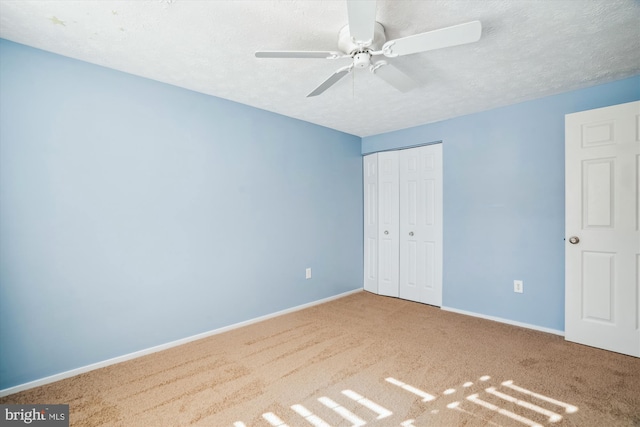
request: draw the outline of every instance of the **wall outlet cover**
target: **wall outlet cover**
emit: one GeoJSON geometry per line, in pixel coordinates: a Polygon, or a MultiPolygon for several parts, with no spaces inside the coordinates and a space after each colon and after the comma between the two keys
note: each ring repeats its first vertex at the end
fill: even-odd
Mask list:
{"type": "Polygon", "coordinates": [[[523,293],[523,281],[521,280],[514,280],[514,292],[519,293],[523,293]]]}

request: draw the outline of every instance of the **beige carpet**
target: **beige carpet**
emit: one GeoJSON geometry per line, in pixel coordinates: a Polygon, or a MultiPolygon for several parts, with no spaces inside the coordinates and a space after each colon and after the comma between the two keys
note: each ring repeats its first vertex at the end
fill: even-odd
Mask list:
{"type": "Polygon", "coordinates": [[[291,426],[342,426],[359,425],[382,426],[640,426],[640,359],[566,342],[562,337],[443,311],[430,306],[360,292],[344,298],[154,354],[98,370],[0,399],[0,403],[70,403],[71,426],[235,426],[272,426],[281,423],[291,426]]]}

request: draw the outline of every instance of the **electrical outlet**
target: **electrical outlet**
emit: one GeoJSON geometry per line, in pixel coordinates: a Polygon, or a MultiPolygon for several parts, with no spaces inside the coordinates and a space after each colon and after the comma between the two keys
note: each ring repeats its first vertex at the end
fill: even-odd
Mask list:
{"type": "Polygon", "coordinates": [[[312,276],[311,268],[306,268],[306,279],[310,279],[312,276]]]}
{"type": "Polygon", "coordinates": [[[519,293],[523,293],[523,281],[521,280],[514,280],[514,292],[519,293]]]}

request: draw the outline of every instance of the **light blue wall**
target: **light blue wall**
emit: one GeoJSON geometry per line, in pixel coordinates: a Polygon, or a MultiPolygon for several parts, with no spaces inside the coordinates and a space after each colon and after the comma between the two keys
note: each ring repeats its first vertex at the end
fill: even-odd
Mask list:
{"type": "Polygon", "coordinates": [[[458,309],[564,331],[564,115],[571,113],[640,99],[640,76],[628,79],[440,122],[399,131],[363,138],[362,152],[367,153],[438,141],[443,141],[444,171],[444,262],[443,305],[458,309]],[[524,280],[524,294],[514,294],[513,279],[524,280]]]}
{"type": "Polygon", "coordinates": [[[564,329],[564,114],[640,99],[640,76],[625,80],[387,134],[360,138],[227,101],[73,60],[0,40],[0,390],[33,380],[362,287],[362,168],[360,154],[437,141],[444,141],[444,306],[560,330],[564,329]],[[524,279],[525,294],[512,293],[512,280],[524,279]],[[304,280],[304,268],[313,267],[313,280],[304,280]]]}
{"type": "Polygon", "coordinates": [[[2,40],[0,53],[0,390],[5,388],[362,287],[362,174],[360,138],[250,107],[58,56],[2,40]],[[313,268],[313,279],[304,280],[305,267],[313,268]]]}

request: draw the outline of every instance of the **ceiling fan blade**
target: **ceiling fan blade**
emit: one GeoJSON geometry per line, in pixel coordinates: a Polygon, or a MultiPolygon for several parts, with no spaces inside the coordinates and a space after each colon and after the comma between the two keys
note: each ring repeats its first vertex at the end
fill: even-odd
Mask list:
{"type": "Polygon", "coordinates": [[[480,21],[473,21],[468,23],[458,25],[418,34],[386,42],[383,46],[382,51],[385,56],[392,57],[406,55],[465,44],[475,42],[479,40],[481,36],[482,28],[480,21]]]}
{"type": "Polygon", "coordinates": [[[355,42],[361,42],[366,45],[370,44],[374,37],[374,30],[376,14],[376,0],[347,0],[348,22],[350,35],[355,42]]]}
{"type": "Polygon", "coordinates": [[[254,55],[258,58],[309,58],[330,59],[334,59],[346,56],[342,53],[334,51],[257,51],[254,55]]]}
{"type": "Polygon", "coordinates": [[[336,83],[345,76],[350,73],[353,68],[353,65],[348,65],[350,66],[343,67],[339,69],[310,93],[306,97],[311,97],[316,96],[321,94],[336,83]]]}
{"type": "Polygon", "coordinates": [[[379,61],[372,69],[373,73],[401,92],[407,92],[417,87],[419,85],[413,79],[394,66],[383,61],[379,61]],[[385,62],[379,66],[380,62],[385,62]]]}

